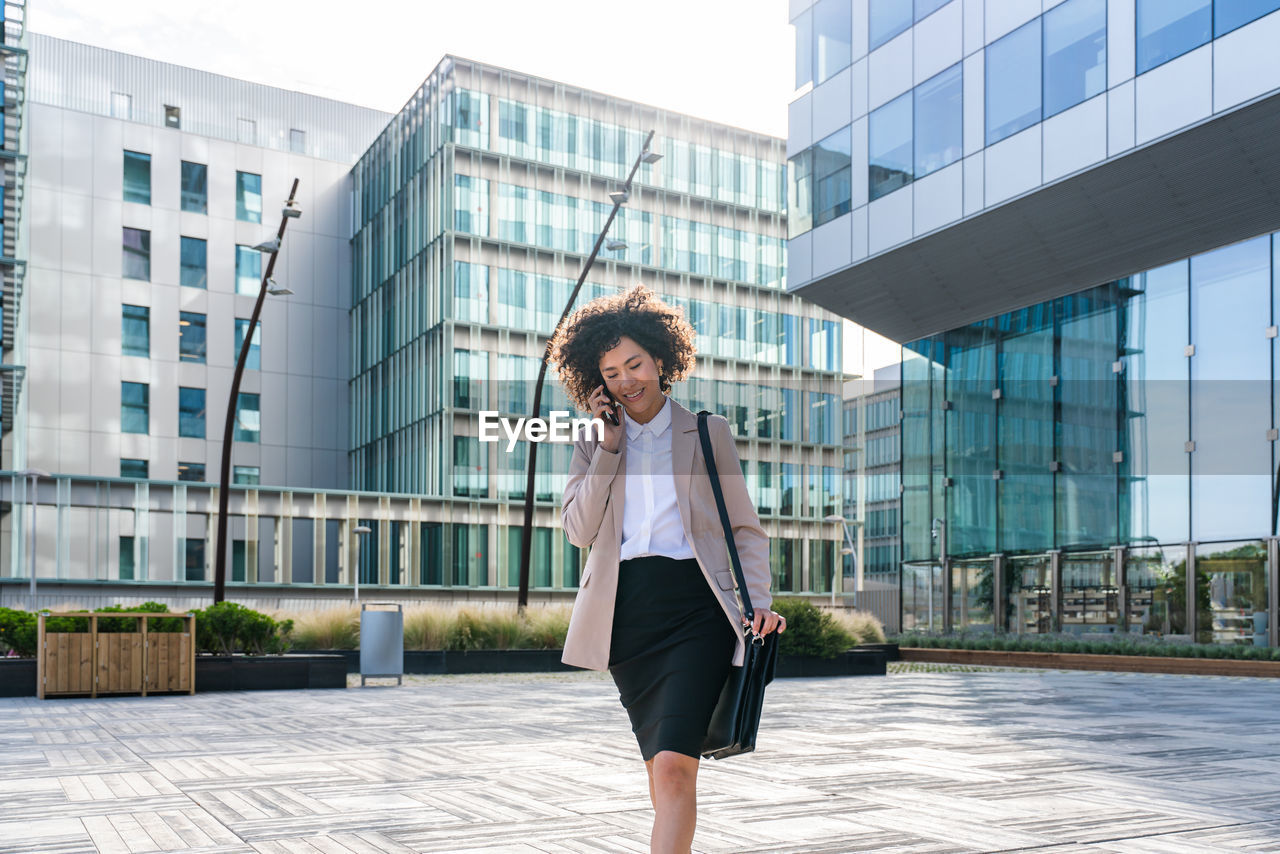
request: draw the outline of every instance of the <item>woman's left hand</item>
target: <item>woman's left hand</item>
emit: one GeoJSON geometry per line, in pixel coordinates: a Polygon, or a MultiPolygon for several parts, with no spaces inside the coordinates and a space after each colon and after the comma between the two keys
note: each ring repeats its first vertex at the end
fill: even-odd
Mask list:
{"type": "Polygon", "coordinates": [[[786,619],[778,613],[769,609],[757,608],[754,613],[754,618],[751,624],[753,633],[760,636],[764,636],[775,630],[782,634],[786,628],[786,619]]]}

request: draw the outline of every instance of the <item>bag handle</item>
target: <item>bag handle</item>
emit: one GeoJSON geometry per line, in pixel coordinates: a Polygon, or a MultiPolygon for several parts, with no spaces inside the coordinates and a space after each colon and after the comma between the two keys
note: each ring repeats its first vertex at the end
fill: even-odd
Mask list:
{"type": "Polygon", "coordinates": [[[739,595],[742,603],[744,616],[748,623],[754,621],[754,613],[733,535],[733,531],[726,507],[709,434],[708,423],[709,411],[703,410],[698,413],[697,420],[698,431],[705,461],[722,527],[728,547],[739,595]]]}

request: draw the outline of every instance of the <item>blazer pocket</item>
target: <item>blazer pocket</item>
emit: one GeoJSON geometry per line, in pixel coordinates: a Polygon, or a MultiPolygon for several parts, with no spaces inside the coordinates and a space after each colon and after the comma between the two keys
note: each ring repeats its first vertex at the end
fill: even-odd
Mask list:
{"type": "Polygon", "coordinates": [[[716,578],[720,587],[725,590],[733,590],[735,587],[734,576],[731,570],[721,571],[716,572],[716,578]]]}
{"type": "Polygon", "coordinates": [[[592,575],[592,568],[587,568],[581,578],[578,586],[580,590],[586,588],[592,575]]]}

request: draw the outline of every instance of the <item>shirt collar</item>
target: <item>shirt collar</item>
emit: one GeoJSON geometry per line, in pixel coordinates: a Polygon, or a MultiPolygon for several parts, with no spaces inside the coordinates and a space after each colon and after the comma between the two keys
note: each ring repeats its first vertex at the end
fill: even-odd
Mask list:
{"type": "Polygon", "coordinates": [[[631,419],[626,420],[627,435],[629,440],[635,440],[642,433],[647,431],[655,436],[660,436],[670,428],[672,404],[668,396],[659,412],[647,423],[641,424],[631,419]]]}

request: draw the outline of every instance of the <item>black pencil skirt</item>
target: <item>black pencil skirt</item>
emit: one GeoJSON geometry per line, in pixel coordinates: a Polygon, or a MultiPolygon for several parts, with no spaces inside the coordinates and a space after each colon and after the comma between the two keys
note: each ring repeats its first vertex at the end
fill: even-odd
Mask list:
{"type": "Polygon", "coordinates": [[[621,562],[613,622],[609,668],[627,712],[645,762],[664,749],[698,758],[710,720],[729,671],[736,638],[720,604],[694,559],[678,560],[656,555],[621,562]]]}

